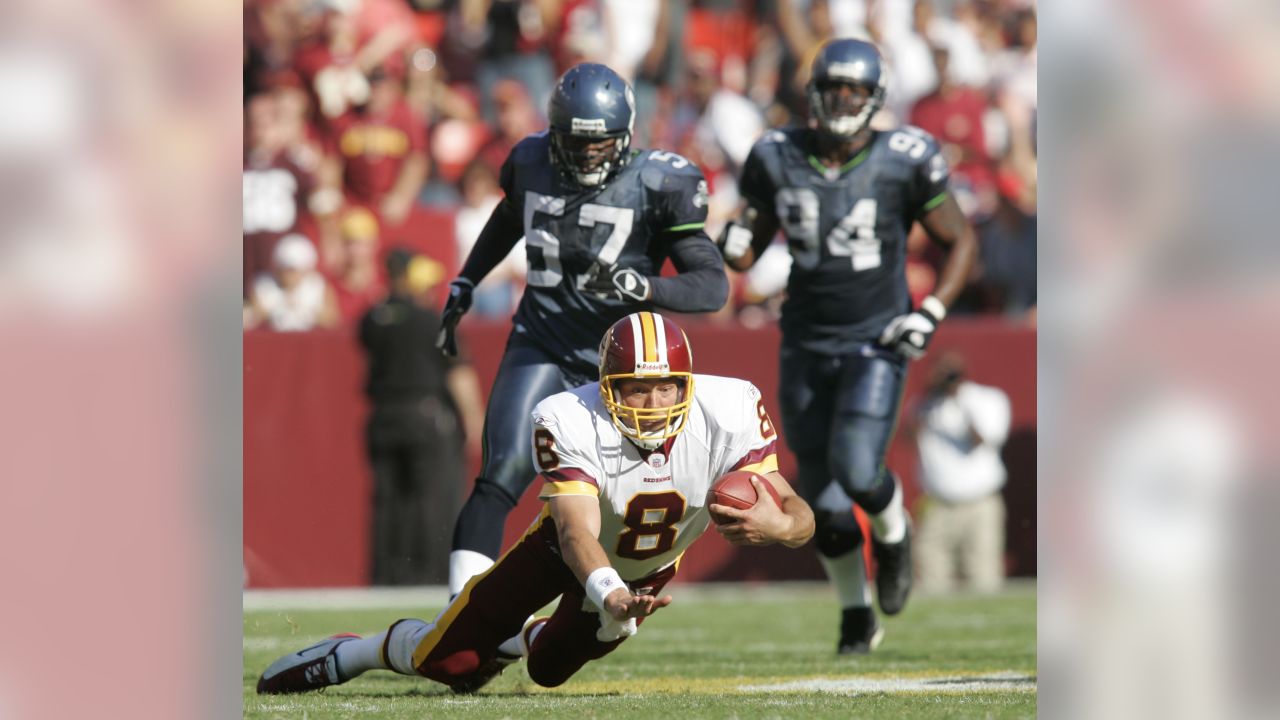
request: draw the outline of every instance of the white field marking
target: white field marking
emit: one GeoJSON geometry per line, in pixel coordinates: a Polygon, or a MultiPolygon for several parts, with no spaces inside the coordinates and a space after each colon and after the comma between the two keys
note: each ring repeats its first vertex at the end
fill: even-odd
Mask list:
{"type": "Polygon", "coordinates": [[[1034,692],[1037,688],[1035,677],[1013,673],[998,673],[971,676],[850,678],[815,678],[760,685],[741,685],[738,689],[744,692],[820,692],[847,695],[871,693],[957,693],[980,692],[1034,692]]]}
{"type": "Polygon", "coordinates": [[[243,609],[247,611],[307,609],[323,610],[342,609],[398,609],[419,607],[439,609],[448,602],[448,590],[446,586],[412,586],[389,588],[342,588],[247,590],[243,593],[243,609]]]}

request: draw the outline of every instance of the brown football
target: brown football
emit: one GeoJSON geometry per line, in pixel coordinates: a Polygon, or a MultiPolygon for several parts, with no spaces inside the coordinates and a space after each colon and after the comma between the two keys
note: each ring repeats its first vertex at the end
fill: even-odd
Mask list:
{"type": "MultiPolygon", "coordinates": [[[[776,490],[768,480],[754,472],[742,470],[729,472],[717,480],[708,491],[707,505],[718,504],[745,510],[750,508],[757,502],[757,493],[751,482],[752,477],[758,477],[776,505],[781,506],[781,500],[776,490]]],[[[728,519],[712,513],[712,518],[717,524],[728,519]]]]}

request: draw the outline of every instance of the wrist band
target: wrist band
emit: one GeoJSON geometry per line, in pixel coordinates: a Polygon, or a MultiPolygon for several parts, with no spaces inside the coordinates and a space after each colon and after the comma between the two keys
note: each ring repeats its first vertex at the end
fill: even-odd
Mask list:
{"type": "Polygon", "coordinates": [[[939,299],[931,295],[923,299],[921,303],[921,309],[928,313],[938,322],[942,321],[945,317],[947,313],[947,308],[939,299]]]}
{"type": "Polygon", "coordinates": [[[604,598],[617,589],[627,587],[615,569],[608,566],[604,566],[593,571],[588,577],[584,585],[586,594],[593,604],[602,610],[604,609],[604,598]]]}

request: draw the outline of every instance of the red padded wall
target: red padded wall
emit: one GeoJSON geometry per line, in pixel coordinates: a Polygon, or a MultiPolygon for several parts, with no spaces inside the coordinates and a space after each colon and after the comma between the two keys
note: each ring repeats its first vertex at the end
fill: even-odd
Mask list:
{"type": "MultiPolygon", "coordinates": [[[[367,583],[367,540],[369,473],[363,457],[363,424],[367,410],[360,390],[365,362],[349,332],[281,334],[247,332],[244,339],[244,545],[247,580],[252,587],[352,586],[367,583]]],[[[1001,387],[1011,396],[1014,425],[1006,455],[1009,466],[1009,547],[1013,574],[1035,574],[1035,505],[1036,341],[1033,329],[1010,326],[1000,319],[949,319],[934,341],[933,352],[954,348],[968,359],[972,379],[1001,387]]],[[[747,378],[759,386],[776,421],[778,333],[773,326],[762,330],[688,322],[687,327],[695,353],[696,372],[747,378]]],[[[685,555],[680,580],[820,579],[821,570],[811,552],[795,553],[778,548],[735,550],[710,532],[685,555]]],[[[485,390],[495,374],[510,325],[483,324],[467,320],[462,331],[485,390]]],[[[914,497],[916,464],[910,445],[897,440],[889,451],[889,463],[905,480],[909,497],[914,497]]],[[[527,493],[506,524],[506,541],[513,541],[539,510],[534,493],[527,493]]],[[[923,372],[910,374],[904,406],[909,407],[923,384],[923,372]]],[[[783,475],[794,475],[794,461],[784,449],[781,459],[783,475]]],[[[480,459],[471,457],[472,478],[480,459]]]]}

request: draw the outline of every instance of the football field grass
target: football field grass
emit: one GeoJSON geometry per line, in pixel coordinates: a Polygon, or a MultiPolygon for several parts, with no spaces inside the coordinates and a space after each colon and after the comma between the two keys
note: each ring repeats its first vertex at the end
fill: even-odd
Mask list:
{"type": "Polygon", "coordinates": [[[376,633],[400,617],[433,618],[443,605],[439,592],[423,593],[422,605],[414,606],[411,594],[367,595],[372,601],[253,594],[247,597],[244,618],[244,717],[322,720],[342,718],[574,718],[670,717],[681,718],[1032,718],[1036,709],[1036,604],[1034,583],[1019,583],[994,596],[913,597],[903,614],[883,620],[887,632],[880,648],[869,656],[836,657],[834,649],[838,612],[832,591],[823,584],[672,586],[675,602],[648,620],[637,635],[603,660],[590,663],[560,688],[546,689],[534,685],[519,662],[475,696],[458,696],[430,680],[372,671],[348,684],[305,695],[259,696],[253,691],[259,674],[273,659],[337,632],[376,633]]]}

